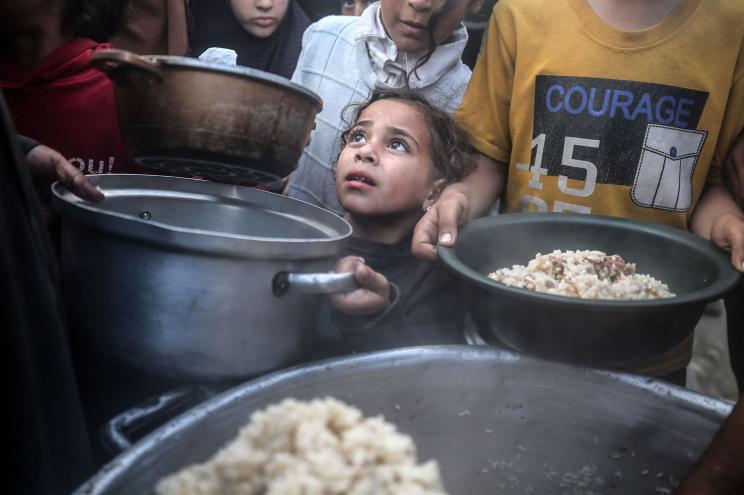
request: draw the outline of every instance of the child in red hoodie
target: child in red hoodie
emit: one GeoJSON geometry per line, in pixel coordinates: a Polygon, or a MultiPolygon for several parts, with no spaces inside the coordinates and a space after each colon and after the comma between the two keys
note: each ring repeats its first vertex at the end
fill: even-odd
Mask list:
{"type": "Polygon", "coordinates": [[[57,0],[49,1],[33,0],[24,2],[5,2],[0,9],[0,85],[18,132],[58,151],[85,174],[116,173],[142,173],[146,171],[136,164],[126,151],[119,128],[111,80],[88,64],[90,56],[95,50],[110,49],[111,45],[98,42],[108,38],[117,30],[129,2],[124,0],[57,0]]]}

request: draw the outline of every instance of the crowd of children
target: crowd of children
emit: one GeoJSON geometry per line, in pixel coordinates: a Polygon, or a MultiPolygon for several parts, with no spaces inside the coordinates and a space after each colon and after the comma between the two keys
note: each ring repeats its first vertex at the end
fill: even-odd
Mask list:
{"type": "MultiPolygon", "coordinates": [[[[618,216],[688,229],[730,252],[734,268],[744,272],[744,192],[742,188],[744,136],[744,7],[735,0],[500,0],[493,10],[474,73],[460,60],[469,36],[462,20],[482,7],[482,0],[389,0],[340,3],[341,12],[361,15],[330,15],[311,24],[297,0],[221,0],[217,2],[153,2],[53,0],[45,9],[37,5],[5,7],[0,83],[19,132],[32,139],[27,155],[32,172],[64,180],[92,201],[102,197],[86,183],[83,173],[142,172],[126,154],[118,129],[110,80],[86,64],[91,52],[112,46],[105,43],[147,8],[181,18],[174,30],[182,34],[184,16],[191,21],[188,42],[193,56],[212,46],[235,49],[238,63],[285,76],[317,93],[325,102],[310,141],[290,179],[287,194],[346,216],[354,227],[355,256],[383,260],[379,275],[392,277],[395,258],[415,263],[408,251],[427,264],[436,260],[437,245],[453,245],[460,225],[489,211],[498,199],[501,212],[566,212],[618,216]],[[344,175],[354,149],[372,148],[363,125],[361,131],[347,130],[350,108],[376,129],[380,106],[423,134],[416,147],[419,169],[397,170],[378,185],[374,174],[349,181],[344,175]],[[474,152],[457,151],[472,162],[473,173],[439,176],[433,188],[429,171],[456,165],[440,148],[462,144],[459,127],[468,135],[474,152]],[[359,238],[377,245],[357,246],[359,238]]],[[[691,340],[635,371],[665,375],[685,368],[691,353],[691,340]]],[[[411,158],[412,148],[399,139],[393,149],[383,147],[384,164],[392,152],[411,158]]],[[[742,320],[735,300],[729,305],[729,327],[742,320]]],[[[388,174],[385,167],[365,166],[354,171],[388,174]]],[[[415,283],[397,295],[407,299],[421,284],[415,283]]]]}
{"type": "MultiPolygon", "coordinates": [[[[176,8],[189,27],[188,46],[194,56],[213,46],[236,50],[239,64],[278,74],[317,93],[324,101],[313,135],[289,181],[287,194],[343,215],[353,227],[353,237],[334,270],[355,272],[360,290],[330,297],[318,316],[320,355],[344,354],[406,345],[464,343],[465,305],[452,289],[454,281],[436,262],[437,245],[454,245],[459,227],[495,207],[504,212],[567,212],[622,217],[687,229],[729,252],[734,268],[744,273],[744,4],[739,0],[499,0],[494,7],[473,73],[461,60],[469,36],[463,18],[483,8],[483,0],[343,0],[339,12],[311,23],[298,0],[196,0],[176,8]]],[[[50,8],[11,11],[5,19],[24,18],[24,22],[0,24],[4,34],[0,55],[0,85],[20,132],[61,152],[72,163],[27,155],[36,169],[76,183],[81,192],[97,199],[80,174],[128,171],[131,165],[117,131],[110,81],[86,66],[87,58],[118,30],[116,23],[92,22],[136,8],[111,0],[72,23],[69,10],[86,2],[55,0],[50,8]]],[[[691,357],[691,338],[633,371],[677,378],[691,357]]],[[[732,344],[742,342],[742,286],[726,302],[732,344]]],[[[36,155],[55,151],[37,147],[36,155]]]]}
{"type": "MultiPolygon", "coordinates": [[[[494,7],[474,73],[460,60],[469,36],[462,20],[482,7],[482,0],[389,0],[340,3],[340,12],[359,15],[330,15],[311,24],[297,0],[245,0],[144,2],[55,0],[47,8],[7,7],[4,17],[0,83],[19,132],[33,139],[26,155],[32,171],[67,181],[90,200],[101,200],[82,174],[140,171],[125,152],[117,127],[111,82],[85,62],[93,51],[111,47],[103,43],[148,9],[180,18],[173,30],[182,34],[185,16],[190,23],[188,42],[193,56],[212,46],[235,49],[240,64],[283,75],[317,93],[325,102],[310,141],[289,181],[287,194],[346,216],[354,227],[355,256],[385,260],[378,275],[394,279],[394,258],[417,263],[407,249],[427,266],[436,260],[437,245],[453,245],[460,225],[490,210],[498,199],[501,212],[567,212],[618,216],[689,229],[730,252],[734,268],[744,272],[744,191],[741,184],[744,166],[744,52],[742,48],[744,7],[735,0],[502,0],[494,7]],[[462,127],[472,145],[472,173],[439,177],[433,190],[426,169],[398,170],[383,182],[398,186],[389,193],[371,176],[349,181],[341,177],[352,149],[370,147],[364,132],[348,131],[347,123],[380,107],[389,107],[390,113],[425,133],[416,150],[430,157],[435,171],[453,165],[440,151],[443,125],[454,137],[462,127]],[[384,204],[383,210],[356,210],[360,200],[375,197],[384,204]],[[426,211],[407,203],[423,203],[422,194],[429,195],[426,211]],[[377,245],[356,246],[359,238],[377,245]],[[456,125],[447,120],[453,112],[456,125]]],[[[685,367],[692,351],[690,338],[679,347],[635,370],[665,376],[685,367]]],[[[729,301],[729,327],[742,320],[735,301],[729,301]]],[[[408,299],[420,284],[416,283],[396,295],[408,299]]],[[[395,153],[413,151],[397,140],[395,153]]]]}

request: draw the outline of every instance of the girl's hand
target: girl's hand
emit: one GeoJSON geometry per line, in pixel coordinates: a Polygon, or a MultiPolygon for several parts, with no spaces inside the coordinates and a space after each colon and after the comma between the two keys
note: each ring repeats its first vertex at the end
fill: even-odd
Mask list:
{"type": "Polygon", "coordinates": [[[389,304],[390,290],[390,285],[386,277],[367,266],[362,258],[353,256],[347,256],[338,261],[334,267],[334,272],[344,272],[353,271],[361,287],[351,292],[330,295],[329,298],[332,305],[337,309],[347,314],[357,316],[378,314],[383,311],[389,304]]]}
{"type": "Polygon", "coordinates": [[[104,196],[88,179],[85,175],[58,152],[44,145],[37,145],[26,154],[25,160],[32,175],[37,177],[60,181],[72,192],[80,198],[96,203],[103,201],[104,196]]]}
{"type": "Polygon", "coordinates": [[[744,273],[744,216],[729,213],[723,215],[716,220],[711,230],[711,240],[720,248],[731,253],[731,261],[735,269],[744,273]]]}

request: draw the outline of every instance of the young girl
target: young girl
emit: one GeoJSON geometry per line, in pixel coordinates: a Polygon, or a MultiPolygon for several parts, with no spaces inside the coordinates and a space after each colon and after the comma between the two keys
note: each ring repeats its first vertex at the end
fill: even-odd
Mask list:
{"type": "Polygon", "coordinates": [[[238,56],[237,61],[239,65],[250,67],[290,78],[295,68],[301,48],[302,34],[311,23],[295,0],[198,0],[192,7],[192,15],[194,27],[189,39],[192,54],[196,57],[211,47],[220,47],[235,50],[238,56]]]}
{"type": "MultiPolygon", "coordinates": [[[[451,186],[417,227],[413,247],[415,254],[427,259],[435,259],[437,242],[450,246],[455,240],[457,225],[485,212],[498,196],[505,211],[565,211],[616,216],[655,222],[693,231],[731,252],[733,267],[744,272],[744,215],[720,181],[724,158],[744,126],[744,50],[744,4],[738,0],[501,0],[495,6],[473,77],[457,117],[477,148],[477,169],[465,182],[451,186]]],[[[682,345],[641,369],[655,375],[683,374],[691,353],[691,338],[682,345]]]]}
{"type": "Polygon", "coordinates": [[[346,256],[336,264],[335,271],[354,271],[362,288],[352,292],[331,296],[332,307],[323,309],[318,327],[321,334],[322,354],[348,353],[409,345],[463,343],[465,307],[452,291],[456,280],[440,266],[417,260],[411,255],[410,238],[414,227],[423,214],[436,200],[443,187],[466,176],[472,168],[467,138],[446,113],[432,106],[419,96],[399,91],[375,91],[369,100],[355,108],[352,127],[342,134],[343,148],[337,160],[336,186],[339,202],[346,212],[345,217],[353,227],[353,235],[345,251],[346,256]]]}
{"type": "Polygon", "coordinates": [[[483,0],[383,0],[369,6],[360,17],[328,16],[310,26],[303,37],[303,48],[292,80],[320,94],[325,106],[315,121],[317,126],[290,182],[289,195],[342,214],[343,210],[336,197],[336,189],[332,169],[336,156],[336,149],[343,127],[341,112],[348,104],[364,101],[375,88],[408,88],[421,94],[435,106],[451,113],[460,103],[470,77],[470,69],[460,61],[468,36],[462,21],[466,13],[480,9],[483,0]]]}

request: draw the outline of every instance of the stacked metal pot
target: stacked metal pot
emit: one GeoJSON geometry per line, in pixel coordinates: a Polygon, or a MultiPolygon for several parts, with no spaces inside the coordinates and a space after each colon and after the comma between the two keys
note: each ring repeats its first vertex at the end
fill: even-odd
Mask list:
{"type": "MultiPolygon", "coordinates": [[[[63,218],[62,269],[71,327],[83,343],[98,354],[155,374],[192,381],[218,380],[249,377],[294,363],[311,349],[313,315],[318,306],[317,297],[299,292],[339,291],[355,286],[351,275],[325,275],[352,230],[344,220],[319,208],[269,192],[215,182],[153,175],[104,175],[90,178],[107,195],[103,203],[94,205],[78,199],[59,184],[54,185],[54,205],[63,218]],[[309,272],[318,276],[298,277],[309,272]]],[[[315,94],[280,77],[247,68],[222,66],[182,57],[144,57],[120,50],[94,52],[91,62],[114,80],[119,121],[128,150],[140,163],[177,175],[196,175],[226,182],[268,181],[288,175],[294,169],[322,103],[315,94]]]]}

